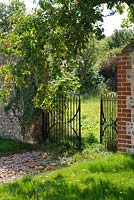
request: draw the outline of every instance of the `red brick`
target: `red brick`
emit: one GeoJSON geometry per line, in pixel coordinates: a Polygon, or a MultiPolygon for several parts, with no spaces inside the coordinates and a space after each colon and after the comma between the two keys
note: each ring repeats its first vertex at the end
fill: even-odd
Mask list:
{"type": "Polygon", "coordinates": [[[131,95],[131,91],[126,91],[125,93],[125,91],[121,94],[126,95],[131,95]]]}
{"type": "Polygon", "coordinates": [[[120,143],[118,143],[118,147],[126,147],[126,144],[120,143]]]}
{"type": "Polygon", "coordinates": [[[123,100],[121,99],[126,100],[126,95],[119,95],[118,97],[119,101],[120,99],[123,100]]]}
{"type": "Polygon", "coordinates": [[[126,72],[121,74],[121,78],[126,80],[126,72]]]}
{"type": "Polygon", "coordinates": [[[121,78],[121,74],[118,73],[117,76],[117,78],[121,78]]]}
{"type": "Polygon", "coordinates": [[[127,113],[127,117],[131,117],[131,113],[127,113]]]}
{"type": "Polygon", "coordinates": [[[126,153],[126,148],[122,148],[118,147],[118,151],[122,153],[126,153]]]}
{"type": "Polygon", "coordinates": [[[118,106],[120,106],[122,104],[126,104],[126,100],[122,99],[121,98],[122,95],[118,96],[118,106]]]}
{"type": "Polygon", "coordinates": [[[126,70],[124,69],[122,69],[117,72],[122,75],[126,75],[126,70]]]}
{"type": "Polygon", "coordinates": [[[131,144],[126,144],[126,147],[130,149],[131,148],[131,144]]]}
{"type": "Polygon", "coordinates": [[[126,130],[126,126],[122,126],[121,131],[124,130],[122,131],[126,130]]]}
{"type": "MultiPolygon", "coordinates": [[[[118,102],[117,108],[122,109],[126,108],[126,101],[124,105],[120,104],[123,102],[121,100],[119,101],[118,102]]],[[[122,113],[122,110],[121,111],[122,113]]]]}
{"type": "Polygon", "coordinates": [[[131,145],[130,144],[118,143],[118,147],[132,148],[131,147],[131,145]]]}
{"type": "Polygon", "coordinates": [[[126,83],[121,83],[122,88],[123,86],[130,87],[131,87],[131,83],[130,83],[124,82],[126,83]]]}
{"type": "Polygon", "coordinates": [[[122,109],[122,113],[123,112],[131,113],[131,109],[125,108],[127,109],[122,109]]]}
{"type": "Polygon", "coordinates": [[[117,111],[120,113],[122,110],[122,108],[120,104],[117,108],[117,111]],[[119,106],[120,106],[120,107],[119,108],[119,106]]]}
{"type": "Polygon", "coordinates": [[[125,134],[118,134],[118,138],[121,138],[131,140],[131,136],[130,135],[126,135],[126,131],[125,134]]]}
{"type": "Polygon", "coordinates": [[[117,106],[120,107],[122,102],[123,101],[118,98],[121,96],[118,96],[117,106]]]}
{"type": "MultiPolygon", "coordinates": [[[[128,69],[128,66],[126,65],[119,65],[118,67],[118,71],[120,74],[120,70],[124,70],[126,73],[126,69],[128,69]]],[[[129,64],[129,66],[130,66],[130,65],[129,64]]]]}
{"type": "Polygon", "coordinates": [[[121,96],[122,94],[123,93],[118,90],[118,96],[121,96]]]}
{"type": "Polygon", "coordinates": [[[118,143],[129,144],[131,144],[131,142],[132,141],[128,140],[122,138],[118,138],[118,143]]]}
{"type": "Polygon", "coordinates": [[[118,121],[121,121],[122,118],[120,117],[122,116],[120,112],[118,115],[118,121]]]}
{"type": "Polygon", "coordinates": [[[131,87],[127,87],[127,91],[131,92],[131,87]]]}
{"type": "MultiPolygon", "coordinates": [[[[118,130],[118,125],[121,126],[121,125],[125,126],[126,124],[126,122],[117,122],[117,128],[118,130]]],[[[123,130],[118,133],[120,135],[125,135],[126,134],[126,130],[123,130]]]]}
{"type": "Polygon", "coordinates": [[[127,108],[125,107],[126,105],[126,100],[122,100],[121,105],[122,103],[122,109],[124,104],[125,105],[124,108],[127,108]]]}
{"type": "Polygon", "coordinates": [[[118,65],[117,71],[118,73],[120,69],[121,71],[123,69],[122,66],[123,65],[118,65]]]}
{"type": "MultiPolygon", "coordinates": [[[[127,65],[127,61],[125,60],[121,61],[118,61],[118,65],[127,65]]],[[[122,59],[123,59],[123,58],[122,57],[122,59]]]]}
{"type": "MultiPolygon", "coordinates": [[[[123,117],[128,117],[127,114],[128,113],[123,112],[119,113],[118,117],[119,115],[121,119],[123,117]]],[[[119,117],[118,118],[119,121],[119,117]]]]}
{"type": "Polygon", "coordinates": [[[126,143],[131,145],[131,139],[127,140],[126,139],[126,143]]]}
{"type": "Polygon", "coordinates": [[[130,59],[130,56],[124,56],[123,55],[122,60],[129,61],[130,61],[131,57],[130,59]]]}
{"type": "Polygon", "coordinates": [[[120,129],[121,131],[122,127],[123,126],[118,126],[118,131],[120,129]]]}
{"type": "Polygon", "coordinates": [[[127,65],[131,67],[131,59],[128,59],[127,61],[127,65]]]}
{"type": "Polygon", "coordinates": [[[131,69],[132,68],[131,64],[127,63],[126,69],[131,69]]]}
{"type": "Polygon", "coordinates": [[[117,77],[117,81],[123,83],[121,82],[126,82],[126,78],[120,78],[118,79],[117,77]]]}
{"type": "Polygon", "coordinates": [[[131,119],[131,117],[122,117],[122,121],[129,122],[131,119]]]}
{"type": "Polygon", "coordinates": [[[118,56],[117,59],[118,63],[120,61],[122,61],[122,56],[118,56]]]}
{"type": "Polygon", "coordinates": [[[118,91],[122,92],[120,91],[126,91],[126,87],[119,87],[118,85],[118,91]]]}
{"type": "Polygon", "coordinates": [[[118,84],[117,82],[117,87],[122,87],[122,83],[120,81],[118,84]]]}
{"type": "Polygon", "coordinates": [[[123,99],[119,100],[118,99],[118,104],[123,105],[126,107],[126,100],[121,100],[123,99]]]}

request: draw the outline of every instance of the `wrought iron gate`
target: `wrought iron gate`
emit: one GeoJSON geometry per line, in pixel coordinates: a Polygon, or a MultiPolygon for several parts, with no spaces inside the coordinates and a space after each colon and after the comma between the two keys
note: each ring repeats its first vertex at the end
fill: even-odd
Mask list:
{"type": "Polygon", "coordinates": [[[105,146],[107,150],[112,151],[116,151],[117,149],[117,97],[116,93],[106,93],[108,94],[103,94],[101,95],[100,108],[100,143],[103,143],[105,146]]]}
{"type": "Polygon", "coordinates": [[[81,116],[80,96],[78,95],[70,95],[65,97],[63,96],[58,96],[54,98],[54,105],[52,111],[48,113],[43,112],[42,119],[42,135],[44,139],[44,141],[46,141],[57,144],[62,144],[67,146],[71,146],[80,149],[81,147],[81,119],[80,114],[81,116]]]}

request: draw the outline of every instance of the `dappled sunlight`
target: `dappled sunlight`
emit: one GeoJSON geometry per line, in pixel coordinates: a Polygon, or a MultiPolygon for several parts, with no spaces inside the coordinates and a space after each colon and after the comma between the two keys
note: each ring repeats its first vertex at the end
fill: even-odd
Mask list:
{"type": "Polygon", "coordinates": [[[20,180],[11,184],[3,185],[0,189],[1,193],[0,194],[0,198],[2,194],[3,195],[9,199],[8,196],[11,199],[17,200],[17,198],[22,199],[43,199],[41,200],[49,199],[54,200],[58,199],[63,200],[68,200],[72,199],[76,200],[80,199],[81,200],[91,199],[94,200],[119,199],[123,199],[127,200],[129,199],[133,199],[134,188],[132,183],[133,181],[134,173],[132,169],[132,166],[134,162],[134,156],[129,156],[117,154],[113,155],[108,154],[105,158],[98,159],[91,162],[85,161],[78,164],[69,168],[64,168],[60,170],[45,174],[33,176],[27,176],[20,180]],[[101,168],[92,170],[96,165],[101,168]],[[110,161],[112,162],[112,166],[110,168],[110,161]],[[109,165],[109,170],[107,169],[109,165]]]}

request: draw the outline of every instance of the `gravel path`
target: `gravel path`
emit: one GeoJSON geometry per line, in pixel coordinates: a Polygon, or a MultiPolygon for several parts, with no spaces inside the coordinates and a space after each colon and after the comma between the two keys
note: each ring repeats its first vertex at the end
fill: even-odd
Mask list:
{"type": "Polygon", "coordinates": [[[0,158],[0,183],[8,182],[12,182],[11,181],[21,177],[26,174],[34,173],[38,173],[59,168],[61,164],[60,160],[54,160],[52,157],[52,155],[45,153],[41,151],[31,151],[33,152],[28,152],[16,154],[11,155],[3,157],[0,158]]]}

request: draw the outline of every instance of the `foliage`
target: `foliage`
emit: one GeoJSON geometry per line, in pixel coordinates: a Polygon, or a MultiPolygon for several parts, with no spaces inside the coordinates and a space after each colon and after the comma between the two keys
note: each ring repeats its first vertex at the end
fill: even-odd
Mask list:
{"type": "Polygon", "coordinates": [[[93,38],[92,40],[93,45],[91,47],[91,45],[84,50],[79,57],[79,69],[78,67],[77,73],[79,77],[81,86],[80,89],[81,93],[83,94],[94,91],[98,91],[99,87],[99,83],[100,85],[102,81],[102,77],[99,75],[98,70],[95,66],[96,64],[97,55],[98,51],[97,45],[97,41],[93,38]]]}
{"type": "Polygon", "coordinates": [[[127,42],[130,42],[134,37],[134,31],[130,29],[124,29],[118,30],[116,29],[112,35],[107,39],[108,47],[110,49],[120,48],[127,44],[127,42]]]}
{"type": "MultiPolygon", "coordinates": [[[[116,77],[117,71],[117,59],[115,55],[113,53],[113,56],[111,56],[112,51],[110,51],[106,53],[105,57],[102,58],[102,61],[100,58],[99,67],[100,65],[99,74],[104,77],[104,83],[106,86],[108,90],[112,91],[116,91],[117,89],[117,81],[116,77]]],[[[118,53],[118,51],[120,50],[116,49],[118,53]]],[[[115,53],[115,48],[114,51],[115,53]]]]}
{"type": "Polygon", "coordinates": [[[0,4],[0,28],[3,32],[7,34],[7,31],[8,33],[11,28],[12,30],[12,25],[14,24],[14,20],[16,21],[19,19],[14,17],[16,14],[17,16],[25,13],[26,12],[26,8],[24,3],[22,2],[24,1],[18,0],[11,0],[9,4],[6,4],[2,2],[0,4]]]}
{"type": "Polygon", "coordinates": [[[132,30],[122,29],[120,30],[115,30],[113,34],[111,36],[104,39],[99,42],[99,46],[100,50],[98,54],[98,59],[97,64],[99,68],[99,74],[103,76],[104,78],[104,82],[109,90],[116,91],[117,89],[117,82],[116,78],[117,70],[117,63],[116,54],[119,53],[120,53],[121,49],[133,38],[134,34],[134,33],[132,30]]]}
{"type": "Polygon", "coordinates": [[[131,3],[127,9],[127,17],[124,18],[122,22],[122,27],[125,28],[130,28],[128,29],[134,28],[134,5],[132,1],[131,3]]]}
{"type": "Polygon", "coordinates": [[[80,58],[80,66],[78,69],[78,74],[80,79],[81,87],[81,93],[92,92],[90,91],[101,89],[103,84],[104,83],[109,90],[116,91],[116,79],[117,65],[116,54],[120,52],[123,47],[133,38],[134,34],[133,30],[122,29],[120,30],[115,30],[113,34],[109,37],[105,38],[100,41],[93,39],[94,43],[93,46],[89,45],[89,47],[82,52],[80,58]]]}
{"type": "Polygon", "coordinates": [[[69,56],[70,51],[62,38],[63,29],[61,31],[57,25],[50,21],[53,20],[44,14],[47,13],[41,14],[38,10],[38,13],[31,14],[27,15],[23,15],[19,16],[19,20],[13,24],[14,29],[12,29],[6,36],[1,34],[1,38],[3,46],[0,47],[5,53],[12,56],[16,56],[16,61],[9,63],[1,68],[1,74],[4,80],[4,83],[1,88],[1,101],[6,102],[6,108],[10,109],[11,108],[18,117],[22,128],[22,133],[24,133],[27,126],[31,123],[36,110],[35,108],[39,109],[48,110],[52,108],[53,98],[57,92],[57,94],[61,93],[65,95],[69,91],[76,90],[78,85],[78,79],[74,75],[76,63],[72,56],[69,56]],[[7,40],[9,45],[7,47],[6,45],[7,40]]]}

